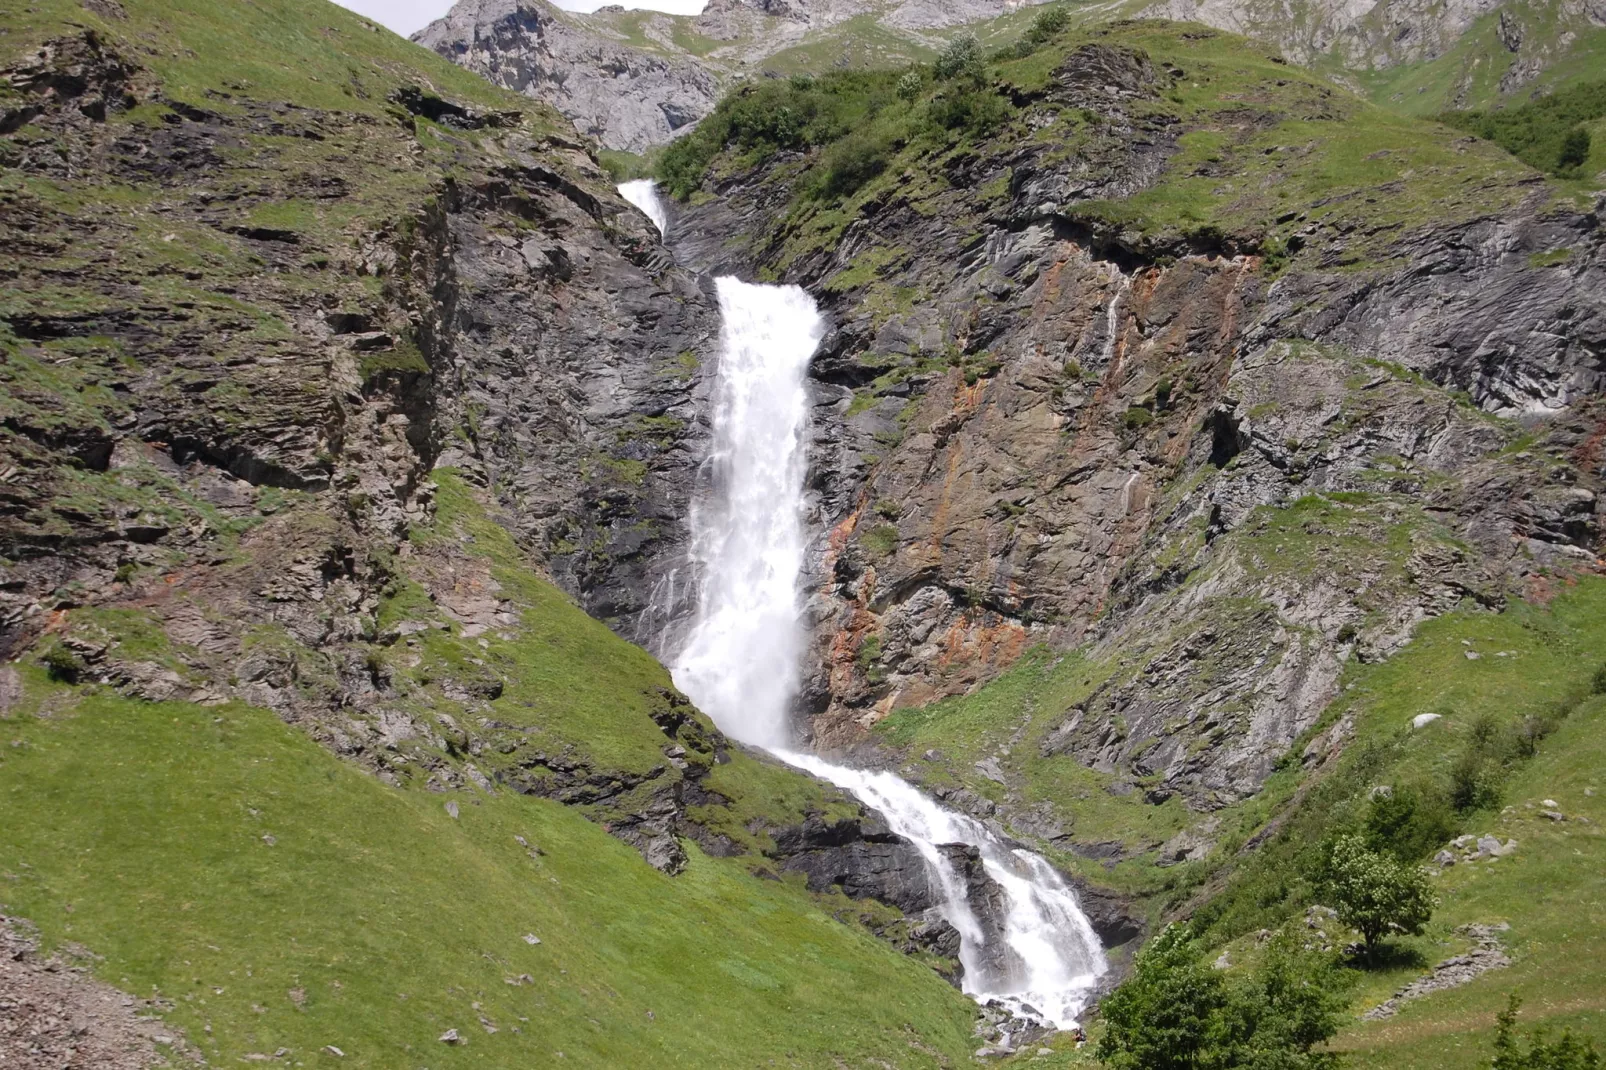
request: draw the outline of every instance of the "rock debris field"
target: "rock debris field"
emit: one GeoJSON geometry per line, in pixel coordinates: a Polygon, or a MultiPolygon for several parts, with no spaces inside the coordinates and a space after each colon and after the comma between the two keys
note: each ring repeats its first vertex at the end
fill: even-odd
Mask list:
{"type": "Polygon", "coordinates": [[[141,1070],[164,1064],[163,1052],[185,1051],[182,1040],[171,1033],[159,1019],[143,1014],[150,1005],[92,978],[84,965],[75,965],[61,954],[41,956],[31,925],[23,920],[0,915],[0,1068],[11,1070],[141,1070]]]}

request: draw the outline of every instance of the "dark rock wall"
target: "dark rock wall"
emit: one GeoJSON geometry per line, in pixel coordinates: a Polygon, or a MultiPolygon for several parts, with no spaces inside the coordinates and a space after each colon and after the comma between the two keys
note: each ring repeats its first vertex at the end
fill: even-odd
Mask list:
{"type": "MultiPolygon", "coordinates": [[[[0,650],[16,653],[55,635],[69,609],[104,606],[151,614],[170,635],[206,655],[186,672],[120,661],[92,637],[81,640],[88,669],[150,697],[242,698],[274,707],[349,753],[380,745],[394,726],[349,712],[383,700],[387,689],[362,663],[382,599],[395,595],[411,527],[433,515],[433,470],[451,466],[480,488],[526,555],[592,612],[635,639],[664,562],[679,560],[687,490],[702,447],[696,398],[717,332],[713,305],[550,111],[489,112],[410,86],[396,92],[386,118],[237,97],[214,113],[166,97],[158,78],[94,32],[57,38],[4,73],[20,93],[7,102],[0,153],[19,182],[0,197],[6,246],[5,393],[0,456],[0,650]],[[281,631],[304,651],[265,651],[250,638],[260,628],[281,631]],[[120,117],[138,106],[162,116],[142,127],[120,117]],[[144,214],[127,215],[110,182],[144,214]]],[[[512,618],[487,574],[469,594],[444,560],[429,594],[481,632],[512,618]]]]}

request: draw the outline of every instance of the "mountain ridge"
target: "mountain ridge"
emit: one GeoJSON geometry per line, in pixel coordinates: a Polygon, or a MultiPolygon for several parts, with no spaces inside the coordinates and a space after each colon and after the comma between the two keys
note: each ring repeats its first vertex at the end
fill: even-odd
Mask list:
{"type": "MultiPolygon", "coordinates": [[[[513,90],[544,97],[606,148],[639,154],[666,143],[712,109],[721,92],[742,79],[780,74],[821,73],[840,66],[883,67],[930,58],[956,31],[975,32],[988,46],[1014,44],[1031,4],[976,0],[957,6],[903,0],[858,0],[770,5],[748,0],[720,0],[695,17],[610,9],[586,17],[563,12],[539,0],[463,0],[413,39],[513,90]]],[[[1417,115],[1518,101],[1588,76],[1606,54],[1606,13],[1596,0],[1490,0],[1424,5],[1408,0],[1342,5],[1311,0],[1294,5],[1268,5],[1249,0],[1125,0],[1119,3],[1066,6],[1070,18],[1083,25],[1123,17],[1155,17],[1194,22],[1264,40],[1292,59],[1392,108],[1417,115]]]]}

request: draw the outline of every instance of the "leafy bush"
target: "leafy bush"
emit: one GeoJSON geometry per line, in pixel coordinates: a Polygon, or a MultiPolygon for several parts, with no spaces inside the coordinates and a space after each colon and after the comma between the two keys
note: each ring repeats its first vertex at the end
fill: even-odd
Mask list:
{"type": "Polygon", "coordinates": [[[66,683],[76,683],[86,668],[85,663],[72,651],[59,643],[52,646],[43,654],[41,661],[51,679],[66,683]]]}
{"type": "Polygon", "coordinates": [[[1496,143],[1536,169],[1554,172],[1569,171],[1582,165],[1589,153],[1589,134],[1581,125],[1606,116],[1606,80],[1574,85],[1516,107],[1487,111],[1450,112],[1439,117],[1446,123],[1496,143]]]}
{"type": "Polygon", "coordinates": [[[943,50],[933,64],[933,76],[940,81],[954,80],[962,76],[978,79],[985,75],[985,67],[980,44],[974,36],[966,34],[952,40],[943,50]]]}
{"type": "Polygon", "coordinates": [[[1315,956],[1296,954],[1282,941],[1272,946],[1260,971],[1230,984],[1223,972],[1208,966],[1184,929],[1174,925],[1163,931],[1137,958],[1132,976],[1104,1001],[1100,1010],[1108,1026],[1096,1054],[1110,1070],[1195,1070],[1200,1067],[1254,1067],[1258,1070],[1313,1070],[1333,1063],[1334,1056],[1310,1050],[1336,1033],[1343,1009],[1342,984],[1329,963],[1315,956]]]}
{"type": "Polygon", "coordinates": [[[980,136],[992,133],[1010,116],[1010,105],[1003,97],[985,89],[954,86],[938,94],[928,105],[927,115],[934,126],[947,131],[961,131],[980,136]]]}
{"type": "Polygon", "coordinates": [[[1392,855],[1398,862],[1409,863],[1420,861],[1459,832],[1459,826],[1448,798],[1440,791],[1420,791],[1407,787],[1373,795],[1363,822],[1362,833],[1366,847],[1375,853],[1392,855]]]}
{"type": "Polygon", "coordinates": [[[1100,1008],[1107,1027],[1097,1049],[1097,1058],[1113,1070],[1190,1070],[1204,1062],[1203,1056],[1220,1041],[1221,1015],[1227,1001],[1222,975],[1206,964],[1184,929],[1173,924],[1161,933],[1135,960],[1132,976],[1105,1000],[1100,1008]]]}
{"type": "Polygon", "coordinates": [[[1032,54],[1042,47],[1067,28],[1070,22],[1069,14],[1065,7],[1056,5],[1040,10],[1026,32],[1011,51],[1014,56],[1023,58],[1032,54]]]}
{"type": "Polygon", "coordinates": [[[1577,1039],[1568,1029],[1555,1043],[1548,1042],[1542,1030],[1529,1038],[1525,1047],[1515,1032],[1517,1016],[1521,1001],[1512,993],[1505,1011],[1498,1013],[1494,1056],[1490,1070],[1598,1070],[1600,1058],[1591,1041],[1577,1039]]]}
{"type": "Polygon", "coordinates": [[[1579,169],[1588,159],[1591,147],[1591,136],[1583,126],[1578,126],[1567,132],[1560,144],[1555,170],[1559,173],[1579,169]]]}
{"type": "Polygon", "coordinates": [[[1402,863],[1391,856],[1369,850],[1361,836],[1349,835],[1338,838],[1331,848],[1323,882],[1323,892],[1337,913],[1340,922],[1361,933],[1369,959],[1374,959],[1377,947],[1382,938],[1392,933],[1419,934],[1437,906],[1437,898],[1424,871],[1419,867],[1402,863]]]}
{"type": "Polygon", "coordinates": [[[886,169],[895,148],[889,140],[869,132],[852,134],[827,148],[823,154],[814,193],[827,199],[836,200],[855,192],[886,169]]]}

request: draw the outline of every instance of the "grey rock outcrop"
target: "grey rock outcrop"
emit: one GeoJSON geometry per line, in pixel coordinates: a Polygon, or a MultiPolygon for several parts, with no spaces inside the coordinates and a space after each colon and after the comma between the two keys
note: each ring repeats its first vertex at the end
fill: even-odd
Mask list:
{"type": "Polygon", "coordinates": [[[715,70],[688,53],[675,54],[630,47],[604,28],[538,0],[461,0],[447,15],[414,36],[419,43],[508,89],[552,103],[584,135],[596,138],[604,147],[636,152],[671,140],[713,109],[722,87],[715,70]]]}

